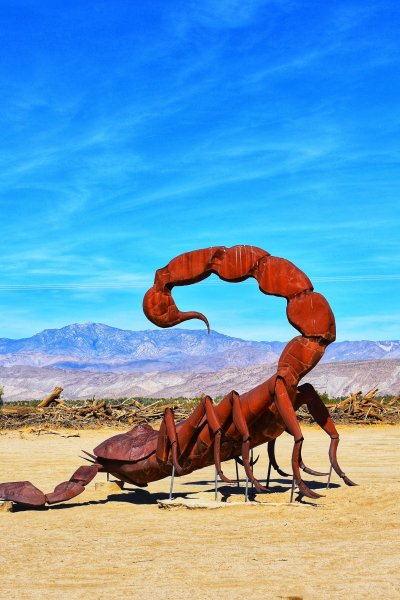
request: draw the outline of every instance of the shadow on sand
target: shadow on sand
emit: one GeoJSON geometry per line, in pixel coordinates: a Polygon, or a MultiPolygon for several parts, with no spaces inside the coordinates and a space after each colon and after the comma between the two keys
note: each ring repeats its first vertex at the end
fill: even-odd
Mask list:
{"type": "MultiPolygon", "coordinates": [[[[158,500],[166,500],[170,497],[168,492],[151,492],[147,490],[126,485],[121,493],[111,493],[104,499],[47,506],[34,509],[15,504],[14,512],[23,512],[31,510],[41,510],[41,511],[70,509],[85,506],[101,505],[110,502],[123,502],[138,505],[156,505],[158,500]]],[[[261,496],[265,495],[266,503],[272,494],[288,492],[291,487],[291,479],[279,479],[275,478],[270,480],[270,487],[268,492],[257,493],[249,482],[248,493],[249,500],[254,500],[256,493],[259,501],[261,496]]],[[[245,479],[239,479],[239,486],[235,480],[233,484],[218,484],[218,491],[221,496],[221,501],[226,502],[235,497],[243,497],[245,494],[245,479]]],[[[202,492],[207,492],[211,495],[214,490],[214,480],[199,480],[201,481],[182,482],[186,486],[210,486],[209,490],[202,490],[202,492]]],[[[326,481],[311,481],[306,484],[311,489],[323,493],[326,488],[326,481]]],[[[319,505],[297,493],[294,500],[302,504],[307,504],[313,506],[319,505]]],[[[172,495],[190,499],[190,497],[197,492],[181,491],[172,495]]],[[[341,485],[330,482],[330,488],[339,488],[341,485]]]]}

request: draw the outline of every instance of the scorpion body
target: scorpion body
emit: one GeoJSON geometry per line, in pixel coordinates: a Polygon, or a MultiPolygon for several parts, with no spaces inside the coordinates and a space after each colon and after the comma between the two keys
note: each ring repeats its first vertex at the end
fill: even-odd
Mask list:
{"type": "Polygon", "coordinates": [[[167,407],[159,432],[147,425],[140,425],[126,433],[117,435],[100,444],[89,456],[94,464],[79,467],[69,480],[58,485],[52,493],[44,494],[29,482],[15,482],[0,484],[0,497],[30,506],[40,506],[64,501],[77,496],[99,471],[110,473],[120,480],[142,486],[171,475],[173,469],[178,477],[214,463],[219,476],[223,481],[230,482],[222,470],[221,463],[229,459],[241,457],[247,476],[258,490],[267,491],[254,476],[250,459],[250,449],[267,442],[271,463],[280,472],[275,459],[274,446],[276,438],[286,431],[294,437],[292,459],[293,479],[301,494],[313,498],[321,497],[305,484],[301,477],[300,469],[314,475],[322,475],[305,467],[301,455],[303,437],[296,415],[296,409],[305,404],[314,419],[331,438],[329,456],[332,467],[347,485],[356,485],[343,473],[338,464],[336,454],[339,436],[326,407],[311,384],[299,385],[300,380],[319,362],[328,344],[334,341],[336,336],[334,316],[326,299],[315,291],[307,276],[288,260],[272,256],[258,247],[242,245],[229,248],[221,246],[192,251],[175,257],[167,266],[156,271],[154,283],[144,297],[143,308],[148,319],[159,327],[170,327],[194,318],[204,321],[209,331],[208,319],[199,312],[181,312],[175,304],[171,291],[173,287],[198,283],[214,273],[227,282],[241,282],[251,277],[257,280],[261,293],[287,298],[287,319],[301,333],[286,345],[279,360],[277,371],[271,378],[240,396],[234,389],[228,393],[218,405],[214,405],[210,396],[205,396],[187,419],[175,424],[173,410],[167,407]]]}

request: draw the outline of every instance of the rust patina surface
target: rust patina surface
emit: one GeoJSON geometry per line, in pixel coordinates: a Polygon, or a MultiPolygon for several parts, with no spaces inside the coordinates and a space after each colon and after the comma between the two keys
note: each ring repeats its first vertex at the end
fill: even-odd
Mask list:
{"type": "Polygon", "coordinates": [[[172,287],[197,283],[214,273],[227,282],[240,282],[251,277],[256,279],[261,293],[287,298],[287,319],[301,333],[287,344],[281,355],[276,373],[263,383],[241,395],[232,389],[217,406],[209,396],[205,396],[190,417],[175,424],[173,409],[166,409],[160,430],[154,430],[148,425],[142,425],[106,440],[89,455],[92,465],[79,467],[69,480],[58,485],[52,493],[44,494],[29,482],[13,482],[0,484],[0,498],[35,507],[61,502],[77,496],[98,472],[108,472],[121,481],[140,486],[170,476],[173,470],[178,477],[214,463],[220,479],[230,482],[223,473],[221,462],[234,458],[240,458],[250,480],[259,491],[268,491],[254,476],[250,459],[250,449],[267,442],[271,464],[280,472],[275,459],[274,446],[276,438],[286,431],[294,437],[292,459],[293,479],[301,494],[313,498],[321,497],[302,482],[301,469],[313,475],[322,475],[304,466],[301,456],[303,437],[295,412],[301,405],[306,405],[314,419],[331,438],[329,456],[332,467],[347,485],[355,485],[340,468],[336,457],[339,436],[326,407],[311,384],[299,385],[301,379],[319,362],[328,344],[335,340],[335,319],[327,300],[313,289],[312,283],[304,273],[288,260],[276,257],[257,247],[240,245],[229,248],[220,246],[197,250],[179,255],[156,272],[153,286],[144,296],[143,309],[148,319],[159,327],[170,327],[191,319],[201,319],[210,330],[207,318],[199,312],[181,312],[175,304],[172,294],[172,287]]]}

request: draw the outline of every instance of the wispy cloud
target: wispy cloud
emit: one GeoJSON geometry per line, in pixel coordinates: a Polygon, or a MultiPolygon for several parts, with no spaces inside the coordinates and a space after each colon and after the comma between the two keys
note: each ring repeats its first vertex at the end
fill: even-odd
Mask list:
{"type": "MultiPolygon", "coordinates": [[[[392,3],[311,4],[298,1],[205,1],[176,6],[158,2],[121,5],[110,13],[101,2],[89,16],[89,7],[32,5],[27,19],[16,18],[26,7],[3,8],[6,60],[0,67],[2,139],[0,145],[2,232],[0,239],[2,280],[0,289],[10,312],[29,304],[25,318],[40,323],[113,318],[114,324],[131,314],[132,297],[137,304],[135,319],[140,322],[141,293],[151,284],[154,270],[181,252],[216,244],[251,243],[293,261],[331,294],[340,320],[350,308],[341,303],[343,289],[357,291],[358,312],[371,314],[379,286],[398,288],[398,224],[399,168],[396,57],[398,42],[392,3]]],[[[227,307],[223,284],[209,280],[203,285],[206,308],[218,298],[220,314],[227,307]]],[[[256,316],[238,312],[233,329],[242,318],[251,331],[257,330],[256,316]]],[[[379,299],[383,310],[392,315],[391,294],[379,299]]],[[[379,331],[379,325],[371,323],[370,331],[379,331]]],[[[249,294],[243,301],[253,307],[249,294]]]]}
{"type": "MultiPolygon", "coordinates": [[[[119,290],[136,288],[145,290],[153,285],[153,278],[143,279],[132,274],[122,274],[118,277],[114,277],[112,280],[78,281],[68,283],[53,281],[49,283],[20,283],[0,284],[0,291],[6,291],[65,290],[119,290]]],[[[369,282],[393,282],[400,281],[400,274],[396,275],[379,275],[367,274],[365,275],[319,276],[312,278],[314,283],[346,283],[369,282]]],[[[201,283],[201,287],[222,287],[226,288],[226,282],[214,281],[205,281],[201,283]]],[[[55,271],[46,272],[44,269],[43,273],[55,275],[55,271]]],[[[41,274],[40,270],[37,274],[41,274]]]]}
{"type": "Polygon", "coordinates": [[[200,3],[195,0],[190,0],[186,3],[189,10],[184,15],[184,21],[187,28],[192,28],[200,25],[208,28],[217,29],[235,29],[247,27],[257,19],[261,10],[266,7],[271,11],[285,11],[289,10],[297,4],[292,0],[247,0],[245,3],[240,0],[221,0],[217,3],[212,0],[204,0],[200,3]]]}

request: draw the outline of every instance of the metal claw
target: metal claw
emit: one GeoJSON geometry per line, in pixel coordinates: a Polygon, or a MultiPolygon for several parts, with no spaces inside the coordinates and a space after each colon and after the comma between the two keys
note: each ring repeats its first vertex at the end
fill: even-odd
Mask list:
{"type": "Polygon", "coordinates": [[[21,481],[19,482],[9,482],[0,484],[0,499],[8,500],[14,502],[31,507],[40,507],[45,505],[46,501],[46,497],[41,491],[28,481],[21,481]]]}
{"type": "Polygon", "coordinates": [[[356,483],[351,480],[344,474],[341,477],[345,484],[349,486],[357,486],[360,485],[356,483]]]}
{"type": "Polygon", "coordinates": [[[316,499],[320,498],[324,496],[315,492],[308,488],[308,487],[301,479],[301,481],[297,483],[298,488],[301,495],[308,497],[312,499],[316,499]]]}

